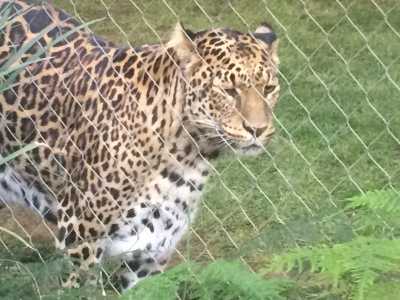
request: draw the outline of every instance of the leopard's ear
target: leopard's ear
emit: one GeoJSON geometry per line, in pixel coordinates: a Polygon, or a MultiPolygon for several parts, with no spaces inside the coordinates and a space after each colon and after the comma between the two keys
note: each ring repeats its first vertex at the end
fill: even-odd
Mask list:
{"type": "Polygon", "coordinates": [[[253,35],[256,38],[267,44],[270,51],[272,60],[276,63],[278,64],[279,63],[278,54],[278,49],[279,41],[277,36],[272,27],[272,26],[267,23],[262,23],[255,31],[253,35]]]}
{"type": "Polygon", "coordinates": [[[272,26],[265,22],[263,23],[261,23],[259,27],[258,26],[254,33],[254,36],[258,39],[269,45],[272,45],[276,40],[277,42],[277,36],[272,27],[272,26]]]}
{"type": "Polygon", "coordinates": [[[174,30],[168,43],[168,47],[174,48],[180,60],[184,62],[190,61],[191,59],[196,53],[195,45],[192,39],[194,37],[194,33],[188,30],[185,30],[182,24],[179,21],[176,25],[174,30]]]}

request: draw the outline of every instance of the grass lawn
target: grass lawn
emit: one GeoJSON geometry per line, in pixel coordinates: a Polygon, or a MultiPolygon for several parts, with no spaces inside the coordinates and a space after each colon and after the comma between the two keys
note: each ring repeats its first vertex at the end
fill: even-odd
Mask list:
{"type": "MultiPolygon", "coordinates": [[[[242,158],[229,155],[212,162],[216,169],[207,186],[202,209],[191,234],[181,246],[180,253],[186,259],[208,261],[220,258],[240,258],[256,271],[262,268],[271,255],[299,246],[345,241],[352,238],[351,222],[340,212],[346,198],[365,191],[386,188],[400,189],[400,72],[399,68],[400,48],[400,6],[397,0],[354,1],[298,0],[187,0],[53,0],[54,4],[80,16],[85,21],[106,18],[91,27],[97,34],[123,44],[137,45],[158,42],[160,37],[165,40],[178,19],[192,30],[223,26],[246,31],[255,29],[260,22],[267,20],[273,25],[280,37],[281,83],[281,98],[275,114],[278,133],[267,148],[268,152],[256,158],[242,158]]],[[[77,295],[95,297],[94,291],[59,291],[54,274],[62,267],[46,241],[38,244],[40,257],[9,236],[1,235],[5,244],[0,244],[0,268],[8,271],[7,276],[0,276],[0,299],[38,299],[38,289],[44,299],[76,299],[77,295]],[[37,287],[32,278],[38,279],[37,287]]]]}

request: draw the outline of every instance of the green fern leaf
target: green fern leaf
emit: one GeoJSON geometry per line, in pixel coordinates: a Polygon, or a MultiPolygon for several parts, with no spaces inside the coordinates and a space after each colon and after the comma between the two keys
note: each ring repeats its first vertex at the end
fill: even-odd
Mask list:
{"type": "Polygon", "coordinates": [[[348,204],[346,206],[344,210],[351,214],[351,216],[355,230],[359,234],[385,237],[389,236],[393,238],[397,237],[400,233],[400,192],[393,190],[378,190],[365,193],[364,195],[357,196],[347,199],[348,204]]]}
{"type": "Polygon", "coordinates": [[[389,272],[399,272],[400,264],[400,240],[394,240],[363,237],[359,237],[349,242],[341,244],[336,244],[330,247],[323,245],[312,247],[300,248],[283,255],[275,256],[269,266],[269,271],[273,272],[285,270],[290,271],[298,271],[297,265],[307,262],[310,266],[309,271],[313,273],[318,273],[327,275],[330,279],[333,287],[336,288],[341,283],[349,279],[354,288],[353,289],[354,299],[364,299],[366,290],[373,286],[379,277],[389,272]]]}
{"type": "Polygon", "coordinates": [[[153,277],[138,284],[136,288],[130,291],[122,297],[123,300],[138,299],[144,300],[157,299],[161,299],[170,300],[174,299],[191,300],[209,300],[216,299],[237,300],[242,299],[265,300],[269,299],[274,300],[285,299],[282,295],[291,285],[289,281],[285,279],[265,280],[258,275],[249,271],[240,262],[217,261],[205,266],[198,264],[182,264],[164,273],[153,277]]]}

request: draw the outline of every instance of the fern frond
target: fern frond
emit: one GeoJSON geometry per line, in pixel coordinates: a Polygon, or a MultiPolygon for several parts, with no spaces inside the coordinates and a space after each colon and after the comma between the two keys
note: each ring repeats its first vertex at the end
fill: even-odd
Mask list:
{"type": "Polygon", "coordinates": [[[360,208],[362,207],[377,211],[380,210],[390,212],[395,212],[400,213],[400,193],[394,190],[378,190],[374,191],[369,191],[362,195],[355,196],[348,199],[349,204],[346,207],[346,209],[355,208],[360,208]]]}
{"type": "Polygon", "coordinates": [[[348,203],[345,208],[345,211],[353,213],[352,218],[355,231],[360,234],[386,237],[389,233],[393,238],[399,234],[400,224],[400,193],[394,190],[378,190],[376,191],[371,191],[364,194],[347,199],[348,203]]]}
{"type": "Polygon", "coordinates": [[[305,263],[309,265],[309,271],[315,273],[322,273],[328,275],[331,281],[333,287],[337,287],[345,278],[349,278],[354,287],[353,293],[356,299],[363,299],[366,290],[373,286],[377,279],[382,275],[389,272],[398,272],[400,265],[400,240],[381,239],[365,237],[359,237],[349,242],[328,247],[326,245],[296,249],[284,255],[275,256],[272,261],[269,267],[269,271],[276,272],[302,271],[305,263]]]}
{"type": "Polygon", "coordinates": [[[189,300],[236,299],[273,300],[286,299],[282,295],[290,286],[290,282],[285,279],[266,280],[259,275],[248,271],[240,262],[217,261],[205,266],[198,264],[182,264],[162,274],[160,274],[142,282],[134,289],[122,297],[123,300],[137,299],[146,300],[160,299],[171,300],[176,299],[189,300]]]}

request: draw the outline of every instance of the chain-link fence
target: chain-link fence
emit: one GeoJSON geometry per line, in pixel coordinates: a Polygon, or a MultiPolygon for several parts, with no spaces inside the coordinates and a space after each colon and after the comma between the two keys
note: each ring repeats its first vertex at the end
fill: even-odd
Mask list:
{"type": "MultiPolygon", "coordinates": [[[[228,28],[252,34],[261,23],[266,21],[272,25],[279,39],[279,70],[280,94],[278,103],[272,114],[276,129],[275,135],[258,156],[242,156],[233,147],[215,159],[203,158],[211,173],[204,187],[199,212],[172,256],[165,281],[150,281],[150,285],[163,292],[166,286],[178,285],[173,293],[177,299],[221,299],[228,288],[219,286],[214,295],[215,277],[231,287],[246,283],[245,277],[270,288],[265,294],[247,294],[240,289],[232,299],[266,299],[267,295],[272,299],[356,298],[361,299],[376,299],[384,294],[397,300],[399,255],[398,232],[400,161],[400,75],[398,64],[400,53],[400,3],[395,0],[337,0],[233,1],[189,0],[139,0],[53,0],[51,4],[68,12],[105,40],[140,51],[139,45],[160,44],[164,47],[178,21],[194,33],[207,29],[228,28]],[[195,284],[179,278],[192,276],[210,292],[200,296],[191,290],[195,284]],[[231,261],[239,261],[243,269],[230,268],[231,261]],[[180,270],[179,266],[187,266],[189,273],[180,270]],[[210,264],[217,267],[205,272],[210,264]]],[[[119,293],[113,285],[113,275],[118,273],[115,264],[103,265],[95,273],[101,275],[96,293],[89,287],[62,291],[57,277],[70,265],[53,247],[59,229],[31,212],[4,199],[3,203],[0,212],[0,299],[63,299],[113,297],[119,293]]],[[[22,194],[5,193],[7,183],[4,179],[18,157],[28,159],[33,166],[40,166],[30,149],[2,164],[2,197],[17,198],[22,194]]],[[[6,137],[21,134],[6,111],[6,96],[0,99],[4,106],[1,112],[2,134],[6,137]]],[[[93,82],[94,90],[104,103],[112,105],[103,92],[85,63],[80,62],[87,83],[93,82]]],[[[106,57],[114,46],[97,39],[96,45],[106,57]]],[[[118,113],[107,117],[121,123],[126,131],[125,139],[131,138],[132,130],[118,118],[118,113]]],[[[109,162],[121,159],[118,151],[93,143],[93,150],[104,147],[117,156],[108,158],[109,162]]],[[[56,70],[58,78],[66,78],[65,93],[73,80],[56,70]]],[[[73,174],[56,174],[70,184],[73,174]]],[[[104,173],[93,171],[99,180],[107,180],[104,173]]],[[[41,95],[50,103],[53,97],[43,90],[41,95]]],[[[132,185],[141,184],[127,175],[123,180],[132,181],[132,185]]],[[[77,109],[84,110],[84,106],[76,96],[77,109]]],[[[20,180],[20,184],[32,188],[33,183],[20,180]]],[[[6,71],[1,70],[2,84],[7,78],[6,71]]],[[[61,191],[52,189],[51,193],[56,199],[61,191]]],[[[97,130],[92,118],[87,115],[87,121],[97,130]]],[[[180,119],[179,111],[172,111],[173,118],[180,119]]],[[[84,163],[87,158],[83,156],[73,158],[84,163]]],[[[41,82],[31,81],[40,90],[41,82]]],[[[159,78],[149,78],[157,85],[159,78]]],[[[128,94],[138,92],[130,87],[128,94]]],[[[152,135],[162,137],[157,130],[152,135]]],[[[44,20],[32,20],[39,24],[44,20]]],[[[246,288],[258,288],[249,284],[246,288]]]]}

